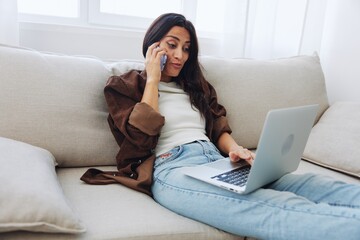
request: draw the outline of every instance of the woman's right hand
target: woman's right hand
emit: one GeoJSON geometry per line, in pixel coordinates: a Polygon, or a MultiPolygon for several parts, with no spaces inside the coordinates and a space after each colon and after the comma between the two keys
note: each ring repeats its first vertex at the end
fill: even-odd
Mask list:
{"type": "Polygon", "coordinates": [[[149,105],[157,111],[159,111],[158,104],[158,85],[161,79],[160,57],[165,54],[165,50],[160,47],[158,47],[160,42],[156,42],[149,47],[146,53],[145,66],[147,76],[146,80],[146,84],[141,102],[147,103],[149,105]]]}
{"type": "Polygon", "coordinates": [[[161,73],[160,62],[161,56],[165,54],[166,52],[163,48],[159,47],[159,42],[156,42],[151,45],[148,48],[147,53],[146,51],[145,67],[147,75],[147,82],[150,82],[159,83],[161,79],[161,73]]]}

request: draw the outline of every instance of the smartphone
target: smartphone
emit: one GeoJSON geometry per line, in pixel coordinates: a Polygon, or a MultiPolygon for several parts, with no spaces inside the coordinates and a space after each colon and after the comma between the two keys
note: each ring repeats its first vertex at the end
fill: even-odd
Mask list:
{"type": "Polygon", "coordinates": [[[162,72],[164,68],[167,60],[167,55],[165,54],[161,56],[160,64],[161,70],[162,72]]]}

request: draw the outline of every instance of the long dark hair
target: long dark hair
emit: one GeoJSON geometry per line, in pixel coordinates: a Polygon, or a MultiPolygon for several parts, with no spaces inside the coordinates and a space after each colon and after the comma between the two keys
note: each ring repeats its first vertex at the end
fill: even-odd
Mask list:
{"type": "Polygon", "coordinates": [[[145,58],[148,47],[155,42],[159,42],[172,27],[177,26],[185,28],[190,33],[190,42],[189,57],[178,76],[172,79],[181,86],[185,92],[189,94],[191,104],[197,108],[205,119],[211,118],[209,103],[205,96],[205,93],[207,89],[207,83],[202,72],[200,64],[198,60],[198,55],[199,49],[196,31],[192,23],[183,16],[183,15],[175,13],[168,13],[160,16],[156,19],[154,21],[148,29],[143,40],[143,54],[145,58]]]}

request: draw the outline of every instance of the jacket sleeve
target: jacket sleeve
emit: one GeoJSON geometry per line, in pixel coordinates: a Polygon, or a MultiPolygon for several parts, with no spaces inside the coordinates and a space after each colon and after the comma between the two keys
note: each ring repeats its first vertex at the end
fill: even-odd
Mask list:
{"type": "Polygon", "coordinates": [[[232,131],[228,123],[228,121],[226,117],[227,112],[224,106],[218,103],[218,99],[217,94],[213,86],[209,83],[208,82],[209,92],[209,104],[213,119],[212,123],[211,132],[211,136],[212,142],[216,144],[218,139],[221,135],[223,133],[227,131],[230,135],[232,131]]]}
{"type": "Polygon", "coordinates": [[[113,122],[112,131],[119,131],[128,141],[142,149],[150,149],[155,147],[158,136],[165,121],[163,116],[152,108],[151,106],[145,103],[141,103],[142,91],[142,86],[145,82],[137,71],[133,71],[121,76],[114,76],[110,77],[104,90],[105,97],[108,107],[109,115],[113,122]]]}

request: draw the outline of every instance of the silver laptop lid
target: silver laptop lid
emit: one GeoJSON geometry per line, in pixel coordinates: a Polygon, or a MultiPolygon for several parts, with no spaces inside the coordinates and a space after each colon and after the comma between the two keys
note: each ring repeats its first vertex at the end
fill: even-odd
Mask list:
{"type": "Polygon", "coordinates": [[[256,171],[251,171],[246,188],[246,192],[252,191],[254,188],[276,180],[280,176],[296,170],[298,166],[311,130],[315,120],[318,109],[318,105],[308,105],[306,106],[295,107],[289,108],[277,109],[269,111],[267,115],[258,145],[256,155],[256,159],[273,159],[270,161],[254,161],[252,168],[256,171]],[[260,171],[262,176],[261,178],[255,177],[260,171]]]}

